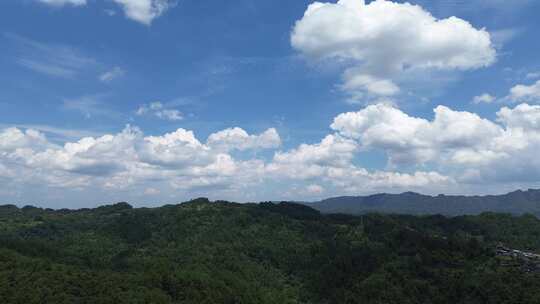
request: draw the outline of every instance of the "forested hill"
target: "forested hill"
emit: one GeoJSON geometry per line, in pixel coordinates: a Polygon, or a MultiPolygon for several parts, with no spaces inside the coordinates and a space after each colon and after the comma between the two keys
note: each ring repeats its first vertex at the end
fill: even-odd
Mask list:
{"type": "Polygon", "coordinates": [[[440,214],[449,216],[466,215],[474,215],[486,212],[510,213],[519,215],[529,213],[540,217],[540,190],[534,190],[530,189],[526,191],[520,190],[502,195],[474,196],[453,196],[445,195],[431,196],[410,192],[399,194],[379,194],[368,196],[352,196],[332,198],[317,202],[306,204],[324,213],[336,213],[359,214],[374,212],[406,214],[424,215],[429,214],[440,214]]]}
{"type": "Polygon", "coordinates": [[[184,204],[151,209],[136,209],[125,203],[93,209],[75,210],[47,210],[30,207],[0,206],[0,303],[311,303],[400,303],[540,303],[540,275],[529,262],[510,256],[496,256],[496,246],[501,243],[510,255],[517,249],[533,253],[540,251],[540,220],[533,216],[515,216],[489,213],[462,217],[386,215],[322,215],[317,211],[302,205],[287,203],[237,204],[199,199],[184,204]]]}

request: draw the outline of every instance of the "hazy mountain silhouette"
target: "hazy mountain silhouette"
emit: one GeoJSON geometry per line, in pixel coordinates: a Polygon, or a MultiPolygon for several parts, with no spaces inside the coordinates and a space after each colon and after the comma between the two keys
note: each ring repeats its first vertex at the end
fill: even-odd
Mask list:
{"type": "Polygon", "coordinates": [[[518,214],[530,213],[540,217],[540,190],[530,189],[526,191],[519,190],[503,195],[469,196],[443,195],[434,196],[424,195],[412,192],[407,192],[400,194],[379,194],[367,196],[346,196],[327,199],[317,202],[306,204],[324,213],[336,213],[359,214],[371,212],[391,213],[420,215],[425,214],[440,214],[450,216],[479,214],[483,212],[492,212],[518,214]]]}

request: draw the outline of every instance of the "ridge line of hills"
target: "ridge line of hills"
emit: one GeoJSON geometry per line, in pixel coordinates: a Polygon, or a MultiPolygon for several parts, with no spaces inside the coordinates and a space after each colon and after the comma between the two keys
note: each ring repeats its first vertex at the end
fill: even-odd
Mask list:
{"type": "Polygon", "coordinates": [[[365,196],[342,196],[304,204],[325,213],[361,214],[374,212],[379,213],[386,213],[420,215],[440,214],[445,216],[476,215],[486,212],[518,214],[532,214],[540,217],[540,190],[530,189],[525,191],[519,190],[500,195],[467,196],[463,195],[446,195],[440,194],[436,196],[425,195],[413,192],[406,192],[399,194],[388,194],[384,193],[365,196]]]}
{"type": "MultiPolygon", "coordinates": [[[[421,215],[442,215],[447,216],[476,215],[487,212],[498,213],[507,213],[515,215],[531,214],[540,217],[540,189],[529,189],[525,191],[519,190],[500,195],[450,195],[440,194],[435,196],[422,194],[410,191],[398,194],[382,193],[364,196],[339,196],[313,202],[293,202],[295,203],[305,205],[326,214],[337,213],[357,215],[357,214],[376,213],[421,215]]],[[[72,209],[62,209],[40,208],[29,205],[20,208],[13,204],[0,205],[0,212],[6,213],[18,209],[41,209],[51,211],[69,212],[91,210],[90,208],[72,209]]],[[[114,205],[124,208],[133,208],[128,203],[122,202],[114,205]]],[[[190,201],[203,200],[210,201],[204,197],[190,201]]],[[[103,208],[109,204],[105,204],[95,209],[103,208]]],[[[171,206],[167,204],[160,207],[171,206]]]]}

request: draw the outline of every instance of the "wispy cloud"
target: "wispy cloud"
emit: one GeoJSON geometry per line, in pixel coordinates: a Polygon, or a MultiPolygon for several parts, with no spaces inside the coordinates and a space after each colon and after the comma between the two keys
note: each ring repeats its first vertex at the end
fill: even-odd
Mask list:
{"type": "Polygon", "coordinates": [[[483,104],[481,103],[489,104],[494,102],[497,98],[488,93],[484,93],[484,94],[476,96],[473,99],[473,103],[476,104],[483,104]]]}
{"type": "Polygon", "coordinates": [[[73,70],[59,66],[47,63],[35,61],[28,59],[22,59],[17,60],[18,64],[33,71],[57,77],[69,78],[73,78],[77,73],[73,70]]]}
{"type": "Polygon", "coordinates": [[[511,14],[524,8],[529,4],[534,2],[536,0],[514,0],[510,2],[505,0],[419,0],[414,2],[427,8],[435,14],[438,15],[453,15],[474,12],[484,12],[489,8],[490,13],[507,14],[511,14]]]}
{"type": "Polygon", "coordinates": [[[523,32],[523,29],[519,28],[508,28],[504,29],[501,29],[489,32],[492,38],[492,41],[496,48],[499,49],[503,48],[505,44],[506,44],[517,37],[518,36],[523,32]]]}
{"type": "Polygon", "coordinates": [[[81,6],[83,6],[87,4],[86,0],[36,0],[39,2],[49,5],[59,7],[66,5],[81,6]]]}
{"type": "Polygon", "coordinates": [[[179,110],[170,108],[160,102],[151,102],[153,103],[141,105],[136,112],[136,115],[141,116],[148,115],[156,117],[160,119],[172,121],[178,121],[183,119],[183,114],[179,110]]]}
{"type": "Polygon", "coordinates": [[[531,72],[527,73],[526,78],[529,79],[533,79],[540,78],[540,71],[538,72],[531,72]]]}
{"type": "Polygon", "coordinates": [[[111,17],[116,15],[116,11],[112,9],[105,9],[104,12],[106,14],[109,16],[111,16],[111,17]]]}
{"type": "Polygon", "coordinates": [[[99,78],[100,81],[105,83],[113,81],[113,80],[123,76],[125,75],[125,71],[121,68],[117,66],[100,75],[99,78]]]}
{"type": "Polygon", "coordinates": [[[97,66],[98,62],[94,59],[85,55],[80,51],[70,46],[58,44],[42,43],[19,35],[6,33],[2,36],[13,43],[17,46],[16,63],[23,67],[33,71],[39,73],[55,77],[68,78],[74,78],[84,70],[97,66]]]}
{"type": "Polygon", "coordinates": [[[112,110],[105,104],[104,100],[107,96],[104,94],[95,94],[93,95],[89,95],[81,96],[76,98],[64,99],[62,107],[64,110],[80,112],[82,114],[88,119],[96,116],[100,116],[117,117],[122,115],[112,110]]]}
{"type": "Polygon", "coordinates": [[[0,124],[0,129],[4,128],[13,127],[24,129],[30,129],[39,131],[48,135],[52,138],[64,141],[67,140],[77,140],[84,137],[96,137],[102,135],[103,132],[99,132],[95,131],[70,128],[60,127],[48,125],[36,124],[0,124]]]}
{"type": "MultiPolygon", "coordinates": [[[[110,0],[120,6],[127,18],[145,25],[150,26],[154,19],[158,18],[168,10],[174,7],[179,3],[175,0],[110,0]]],[[[36,1],[56,8],[63,7],[68,5],[78,7],[86,6],[88,1],[86,0],[36,0],[36,1]]],[[[106,9],[103,11],[110,16],[116,15],[116,10],[106,9]]]]}

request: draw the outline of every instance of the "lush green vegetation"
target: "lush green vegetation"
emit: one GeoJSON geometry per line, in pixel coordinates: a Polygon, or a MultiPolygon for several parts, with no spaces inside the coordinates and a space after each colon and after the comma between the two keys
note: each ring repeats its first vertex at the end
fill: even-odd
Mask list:
{"type": "Polygon", "coordinates": [[[495,214],[449,218],[438,216],[422,217],[372,214],[361,216],[337,215],[321,215],[313,209],[300,205],[284,203],[276,205],[268,203],[243,205],[199,199],[185,204],[151,209],[134,209],[125,204],[75,211],[64,210],[54,211],[28,207],[20,209],[13,206],[0,207],[0,303],[357,303],[540,303],[540,275],[514,267],[504,266],[494,253],[494,246],[500,241],[512,248],[534,251],[540,251],[540,222],[536,217],[495,214]]]}

